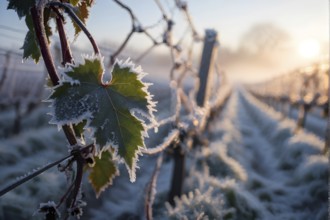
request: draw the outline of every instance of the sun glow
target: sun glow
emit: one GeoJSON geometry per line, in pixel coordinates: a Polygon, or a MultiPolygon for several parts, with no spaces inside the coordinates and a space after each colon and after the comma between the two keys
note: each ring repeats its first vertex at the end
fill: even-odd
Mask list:
{"type": "Polygon", "coordinates": [[[301,42],[300,41],[299,48],[299,54],[304,58],[310,59],[315,58],[320,54],[320,46],[319,42],[313,39],[307,39],[309,40],[305,40],[301,42]]]}

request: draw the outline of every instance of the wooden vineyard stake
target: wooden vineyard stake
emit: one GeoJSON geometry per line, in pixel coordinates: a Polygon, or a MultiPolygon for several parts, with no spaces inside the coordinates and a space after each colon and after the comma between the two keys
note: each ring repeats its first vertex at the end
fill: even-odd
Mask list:
{"type": "MultiPolygon", "coordinates": [[[[200,107],[204,107],[205,101],[209,99],[210,94],[211,90],[211,86],[214,63],[216,57],[218,45],[217,36],[217,32],[213,30],[208,29],[205,31],[204,44],[200,66],[199,76],[200,80],[200,84],[196,99],[197,103],[200,107]]],[[[171,205],[175,206],[174,197],[180,197],[182,193],[182,189],[184,181],[185,171],[185,155],[182,148],[180,144],[177,144],[174,148],[173,154],[174,162],[173,170],[172,174],[171,187],[169,192],[168,201],[171,205]]],[[[185,137],[180,137],[181,141],[185,137]]]]}

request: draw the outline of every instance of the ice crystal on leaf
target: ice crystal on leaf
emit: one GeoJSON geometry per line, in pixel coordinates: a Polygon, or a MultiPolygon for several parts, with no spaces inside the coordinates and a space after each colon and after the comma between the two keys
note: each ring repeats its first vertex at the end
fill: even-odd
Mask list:
{"type": "Polygon", "coordinates": [[[143,119],[135,115],[148,116],[149,121],[155,121],[153,113],[155,104],[152,100],[152,97],[147,90],[149,85],[145,83],[140,79],[145,75],[140,68],[136,68],[128,59],[126,62],[116,61],[113,68],[110,82],[103,82],[104,69],[102,62],[102,57],[98,57],[84,58],[85,62],[76,66],[71,66],[65,71],[60,83],[54,90],[50,97],[53,107],[53,117],[51,122],[59,125],[70,124],[68,123],[76,124],[86,120],[87,122],[83,129],[91,128],[91,133],[99,152],[106,149],[111,148],[115,149],[115,153],[124,160],[129,172],[131,181],[135,180],[136,161],[141,148],[145,148],[144,139],[147,135],[147,129],[143,119]]]}

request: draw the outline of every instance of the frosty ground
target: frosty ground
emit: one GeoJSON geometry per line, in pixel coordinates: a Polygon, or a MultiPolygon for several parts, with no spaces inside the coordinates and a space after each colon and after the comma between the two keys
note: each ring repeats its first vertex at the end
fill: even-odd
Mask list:
{"type": "MultiPolygon", "coordinates": [[[[224,109],[218,117],[212,121],[208,132],[209,146],[197,148],[187,153],[186,176],[184,184],[184,196],[176,201],[176,206],[172,207],[166,203],[171,177],[173,163],[170,155],[166,155],[157,183],[155,203],[153,207],[154,219],[216,219],[312,219],[319,220],[327,218],[328,178],[328,156],[323,154],[324,140],[306,129],[295,133],[295,122],[285,118],[280,114],[259,101],[241,87],[235,87],[224,109]]],[[[60,158],[68,153],[62,132],[55,127],[48,125],[47,106],[40,106],[37,110],[28,116],[23,123],[23,131],[19,135],[1,139],[0,146],[1,188],[20,176],[42,165],[60,158]]],[[[144,219],[145,190],[154,168],[157,156],[145,156],[140,157],[136,183],[131,183],[124,166],[120,176],[116,178],[113,185],[101,195],[101,199],[95,199],[95,195],[85,179],[84,187],[87,204],[82,219],[144,219]]],[[[41,219],[42,215],[33,215],[39,203],[51,200],[58,201],[63,193],[66,186],[65,176],[54,168],[0,198],[0,219],[41,219]]],[[[158,102],[158,120],[169,116],[168,108],[170,92],[166,87],[158,86],[152,88],[158,102]]],[[[146,147],[151,148],[159,144],[172,128],[166,125],[156,134],[150,132],[146,147]]],[[[13,117],[11,111],[0,113],[2,128],[10,126],[13,117]]],[[[319,126],[324,127],[325,121],[320,121],[319,126]]]]}

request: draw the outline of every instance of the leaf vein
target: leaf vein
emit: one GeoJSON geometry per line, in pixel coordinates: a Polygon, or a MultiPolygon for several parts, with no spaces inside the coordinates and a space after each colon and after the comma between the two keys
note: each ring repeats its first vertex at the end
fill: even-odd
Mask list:
{"type": "Polygon", "coordinates": [[[105,88],[104,90],[114,110],[116,116],[117,124],[118,122],[119,132],[122,140],[124,140],[121,127],[120,124],[118,116],[118,113],[116,112],[119,112],[115,106],[107,90],[105,88]]]}

